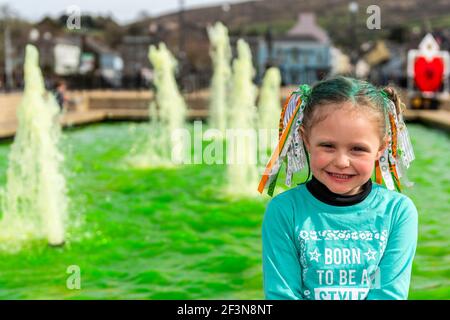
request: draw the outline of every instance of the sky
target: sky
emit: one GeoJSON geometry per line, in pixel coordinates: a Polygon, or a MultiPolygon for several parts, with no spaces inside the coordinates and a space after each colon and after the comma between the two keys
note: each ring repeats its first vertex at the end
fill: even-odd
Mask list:
{"type": "Polygon", "coordinates": [[[178,11],[181,2],[184,1],[184,8],[191,8],[215,5],[230,4],[244,1],[242,0],[37,0],[0,0],[0,6],[7,5],[25,19],[35,22],[41,20],[46,14],[55,17],[67,12],[65,11],[72,6],[76,6],[80,8],[82,12],[86,12],[105,15],[110,14],[120,23],[127,23],[135,20],[139,13],[144,10],[151,16],[157,16],[166,13],[178,11]]]}

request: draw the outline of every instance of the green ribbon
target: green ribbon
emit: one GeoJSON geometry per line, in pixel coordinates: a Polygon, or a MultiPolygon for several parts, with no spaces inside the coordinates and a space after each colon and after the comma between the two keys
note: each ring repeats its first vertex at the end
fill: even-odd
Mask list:
{"type": "Polygon", "coordinates": [[[309,85],[305,84],[301,85],[293,92],[300,95],[307,100],[309,99],[311,92],[311,87],[309,85]]]}

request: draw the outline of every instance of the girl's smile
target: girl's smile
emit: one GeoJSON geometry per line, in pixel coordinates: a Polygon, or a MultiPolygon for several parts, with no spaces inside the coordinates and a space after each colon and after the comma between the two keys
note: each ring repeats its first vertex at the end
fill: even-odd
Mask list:
{"type": "Polygon", "coordinates": [[[356,175],[352,174],[343,174],[331,172],[326,171],[327,174],[333,179],[338,182],[346,182],[350,180],[350,179],[356,175]]]}

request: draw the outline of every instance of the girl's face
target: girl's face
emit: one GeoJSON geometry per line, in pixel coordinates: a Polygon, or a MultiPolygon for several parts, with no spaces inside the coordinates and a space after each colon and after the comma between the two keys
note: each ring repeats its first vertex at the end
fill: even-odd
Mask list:
{"type": "Polygon", "coordinates": [[[319,110],[321,116],[327,117],[323,120],[313,124],[308,133],[302,132],[306,147],[310,154],[310,163],[312,174],[332,192],[343,195],[353,195],[359,193],[363,184],[368,181],[372,174],[375,162],[382,154],[387,144],[387,139],[381,146],[378,126],[373,116],[368,116],[367,111],[359,111],[349,108],[347,103],[338,109],[323,107],[319,110]]]}

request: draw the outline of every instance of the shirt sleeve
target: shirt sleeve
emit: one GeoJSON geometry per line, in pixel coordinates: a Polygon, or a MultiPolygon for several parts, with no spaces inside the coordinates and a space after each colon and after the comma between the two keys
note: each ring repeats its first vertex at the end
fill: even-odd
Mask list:
{"type": "Polygon", "coordinates": [[[298,252],[295,243],[293,220],[293,214],[289,216],[288,212],[281,209],[275,198],[268,204],[264,217],[262,228],[263,262],[263,274],[264,290],[266,299],[287,300],[302,300],[302,290],[301,269],[298,252]]]}
{"type": "Polygon", "coordinates": [[[416,249],[418,233],[418,215],[417,210],[413,203],[409,198],[405,197],[400,206],[396,221],[389,236],[385,251],[379,265],[378,271],[376,275],[374,288],[369,291],[367,298],[369,300],[407,300],[411,275],[412,264],[416,249]]]}

